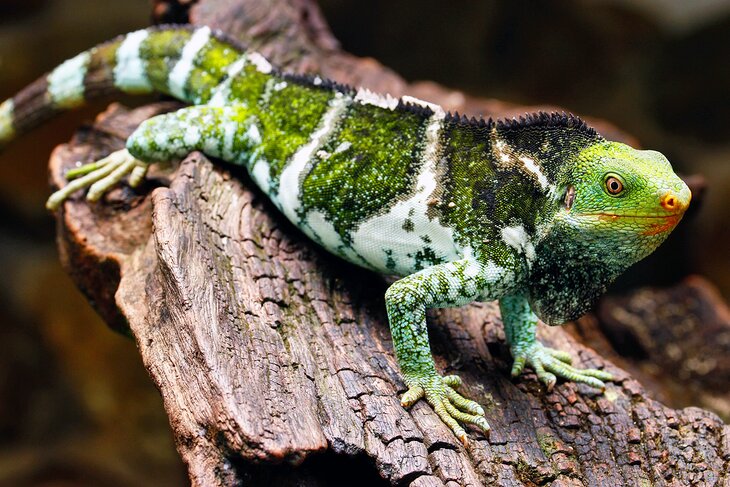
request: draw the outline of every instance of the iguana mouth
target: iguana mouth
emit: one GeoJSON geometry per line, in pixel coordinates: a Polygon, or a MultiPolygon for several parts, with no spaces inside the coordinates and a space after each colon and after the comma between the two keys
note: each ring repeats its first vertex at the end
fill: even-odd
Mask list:
{"type": "Polygon", "coordinates": [[[678,224],[685,211],[675,213],[662,215],[641,214],[624,214],[598,213],[584,214],[581,216],[596,216],[599,220],[610,221],[614,221],[620,218],[626,218],[640,220],[665,220],[654,223],[651,223],[647,229],[641,232],[642,235],[651,236],[660,234],[672,230],[678,224]]]}
{"type": "Polygon", "coordinates": [[[606,218],[606,219],[629,218],[639,218],[637,219],[652,218],[656,219],[665,218],[673,218],[682,216],[684,212],[677,212],[679,213],[666,214],[662,215],[640,214],[624,214],[602,213],[585,213],[581,216],[597,216],[602,219],[606,218]]]}

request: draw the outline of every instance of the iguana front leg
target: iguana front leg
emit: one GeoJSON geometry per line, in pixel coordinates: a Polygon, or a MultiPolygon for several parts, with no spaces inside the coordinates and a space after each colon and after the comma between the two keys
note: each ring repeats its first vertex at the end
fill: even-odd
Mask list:
{"type": "Polygon", "coordinates": [[[526,364],[532,367],[535,371],[539,380],[546,384],[549,391],[553,388],[558,376],[572,381],[585,383],[602,390],[606,388],[603,381],[608,381],[613,379],[612,375],[604,371],[595,369],[578,369],[571,365],[572,359],[568,353],[546,347],[537,341],[536,336],[537,317],[532,311],[526,297],[521,294],[503,296],[499,301],[505,333],[514,361],[511,373],[513,377],[518,376],[523,370],[526,364]]]}
{"type": "Polygon", "coordinates": [[[463,443],[467,440],[466,432],[458,422],[475,424],[486,433],[490,428],[484,416],[484,409],[477,403],[465,398],[454,390],[462,381],[456,376],[441,376],[437,371],[431,354],[426,324],[426,308],[459,306],[472,301],[481,295],[483,289],[491,284],[489,275],[480,263],[470,258],[431,267],[405,277],[391,285],[386,294],[386,303],[396,355],[408,390],[401,399],[402,406],[408,407],[424,397],[438,415],[452,430],[463,443]]]}

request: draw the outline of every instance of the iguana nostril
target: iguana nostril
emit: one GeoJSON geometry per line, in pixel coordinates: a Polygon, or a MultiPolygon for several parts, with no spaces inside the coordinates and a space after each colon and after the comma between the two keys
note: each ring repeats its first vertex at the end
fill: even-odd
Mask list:
{"type": "Polygon", "coordinates": [[[661,199],[661,205],[667,210],[671,211],[676,210],[680,206],[678,199],[675,195],[671,193],[666,193],[661,199]]]}

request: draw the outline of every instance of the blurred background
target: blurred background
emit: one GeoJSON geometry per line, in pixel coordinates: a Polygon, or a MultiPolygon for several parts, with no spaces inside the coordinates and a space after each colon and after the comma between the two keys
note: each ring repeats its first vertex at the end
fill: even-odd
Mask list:
{"type": "MultiPolygon", "coordinates": [[[[639,287],[672,287],[691,274],[701,275],[719,310],[730,297],[730,8],[730,0],[568,0],[561,2],[519,1],[368,0],[367,5],[353,0],[320,0],[325,15],[345,51],[378,59],[409,80],[430,80],[477,95],[527,105],[550,104],[609,121],[637,138],[642,146],[663,152],[682,175],[703,175],[708,190],[661,249],[612,287],[613,304],[639,287]]],[[[108,330],[60,267],[54,242],[54,222],[43,206],[49,192],[46,165],[50,151],[107,105],[104,101],[57,119],[7,148],[0,156],[0,267],[7,278],[0,283],[0,485],[186,485],[186,471],[176,454],[160,398],[141,363],[133,341],[108,330]]],[[[149,25],[150,1],[100,2],[96,0],[0,0],[0,101],[67,58],[115,35],[149,25]]],[[[656,394],[674,408],[698,403],[730,419],[730,401],[702,400],[681,390],[679,394],[656,394]]],[[[730,393],[730,382],[718,375],[713,387],[720,398],[730,393]]],[[[715,354],[730,349],[730,330],[716,344],[715,354]]],[[[640,365],[644,356],[627,358],[640,365]]],[[[721,311],[714,321],[729,320],[721,311]]]]}

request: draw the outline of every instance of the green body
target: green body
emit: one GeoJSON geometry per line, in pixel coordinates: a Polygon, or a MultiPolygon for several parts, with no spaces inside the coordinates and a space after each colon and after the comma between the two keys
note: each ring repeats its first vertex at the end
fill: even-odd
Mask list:
{"type": "Polygon", "coordinates": [[[287,217],[318,244],[349,261],[372,270],[404,277],[388,288],[386,300],[396,354],[409,390],[402,399],[405,406],[424,396],[459,437],[466,438],[457,420],[489,429],[482,408],[453,391],[459,378],[438,376],[431,355],[425,323],[425,309],[499,299],[506,333],[515,361],[515,375],[528,363],[551,388],[557,375],[601,387],[610,376],[603,371],[574,369],[567,354],[545,348],[534,339],[538,317],[552,325],[581,316],[619,273],[657,248],[680,219],[690,200],[689,191],[662,155],[607,141],[573,115],[538,113],[513,121],[469,120],[446,113],[438,106],[408,97],[399,100],[347,87],[316,77],[281,74],[257,53],[245,53],[209,29],[163,28],[135,32],[76,56],[0,107],[0,142],[6,141],[59,110],[74,106],[93,94],[114,89],[129,92],[163,91],[193,106],[145,121],[127,141],[127,150],[69,174],[81,177],[50,198],[48,207],[55,208],[75,190],[90,185],[89,198],[96,199],[129,172],[132,184],[140,181],[148,163],[178,159],[195,150],[247,168],[253,179],[287,217]]]}

